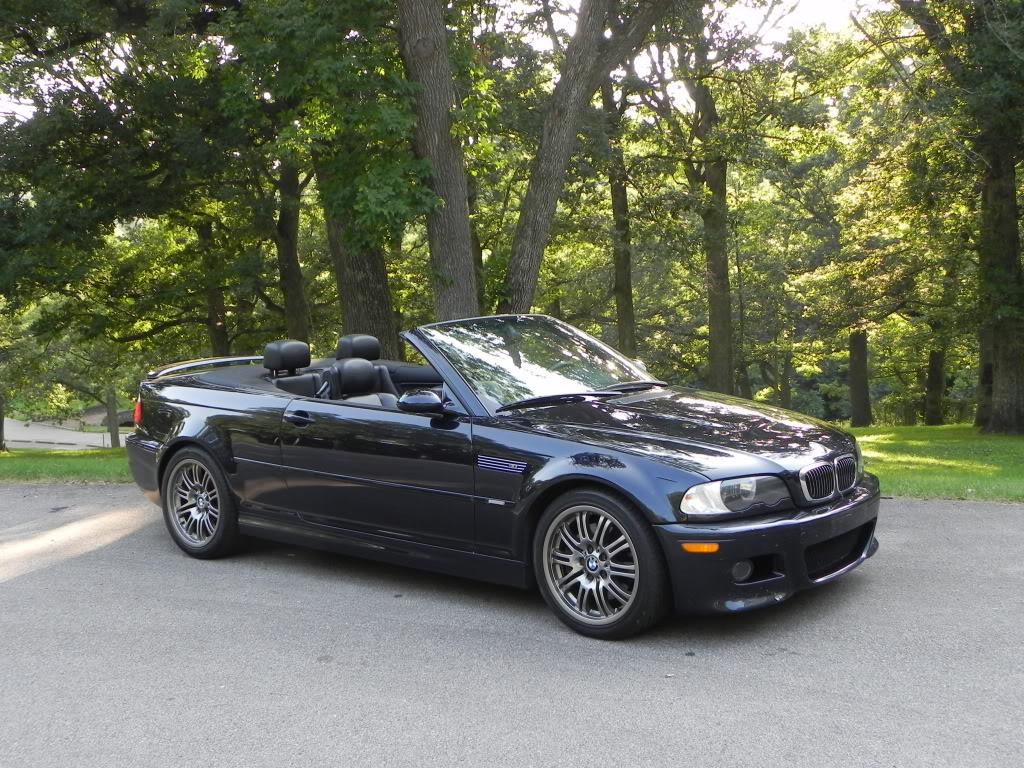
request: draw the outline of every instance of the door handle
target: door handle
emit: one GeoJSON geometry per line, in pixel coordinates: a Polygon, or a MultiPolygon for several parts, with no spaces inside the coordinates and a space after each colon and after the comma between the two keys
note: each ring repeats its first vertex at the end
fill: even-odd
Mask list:
{"type": "Polygon", "coordinates": [[[308,412],[302,411],[296,411],[285,415],[285,419],[294,425],[301,428],[313,423],[315,420],[309,416],[308,412]]]}

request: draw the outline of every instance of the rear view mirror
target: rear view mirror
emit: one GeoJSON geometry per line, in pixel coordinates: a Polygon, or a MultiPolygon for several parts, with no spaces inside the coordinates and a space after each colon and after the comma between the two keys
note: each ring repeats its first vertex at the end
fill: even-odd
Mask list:
{"type": "Polygon", "coordinates": [[[399,410],[412,413],[430,413],[439,414],[444,412],[444,406],[440,397],[434,392],[430,390],[414,390],[402,394],[397,401],[397,406],[399,410]]]}
{"type": "Polygon", "coordinates": [[[635,358],[634,363],[646,373],[648,369],[645,363],[641,360],[635,358]]]}

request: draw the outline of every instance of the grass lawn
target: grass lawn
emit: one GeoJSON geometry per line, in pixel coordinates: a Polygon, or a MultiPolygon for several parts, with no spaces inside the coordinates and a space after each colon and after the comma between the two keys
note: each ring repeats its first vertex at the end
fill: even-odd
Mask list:
{"type": "Polygon", "coordinates": [[[132,478],[128,466],[125,448],[74,451],[20,450],[0,453],[0,482],[113,482],[117,483],[130,482],[132,478]]]}
{"type": "Polygon", "coordinates": [[[974,427],[963,425],[934,427],[888,427],[852,429],[863,449],[867,469],[880,477],[883,495],[925,498],[949,498],[1024,502],[1024,437],[980,435],[974,427]]]}

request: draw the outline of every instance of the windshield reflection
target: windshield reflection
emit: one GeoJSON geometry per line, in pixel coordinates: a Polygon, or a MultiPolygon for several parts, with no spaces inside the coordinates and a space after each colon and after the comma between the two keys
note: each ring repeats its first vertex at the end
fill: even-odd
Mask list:
{"type": "Polygon", "coordinates": [[[544,316],[503,316],[452,322],[425,327],[421,329],[459,371],[485,404],[493,408],[536,397],[597,391],[609,386],[650,378],[639,366],[596,339],[555,319],[544,316]]]}

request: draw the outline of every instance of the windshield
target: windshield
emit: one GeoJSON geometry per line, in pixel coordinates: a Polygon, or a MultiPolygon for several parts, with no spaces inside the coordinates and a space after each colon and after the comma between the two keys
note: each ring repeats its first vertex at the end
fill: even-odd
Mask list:
{"type": "Polygon", "coordinates": [[[650,376],[636,363],[624,357],[600,341],[555,319],[542,316],[499,316],[426,326],[420,329],[462,375],[478,396],[491,409],[535,397],[597,391],[613,385],[646,379],[650,376]]]}

